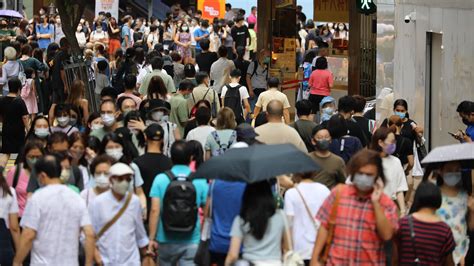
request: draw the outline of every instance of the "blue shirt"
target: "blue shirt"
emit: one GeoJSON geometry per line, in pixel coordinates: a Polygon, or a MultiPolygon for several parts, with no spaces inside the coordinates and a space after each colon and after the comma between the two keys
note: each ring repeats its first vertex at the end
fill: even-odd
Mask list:
{"type": "MultiPolygon", "coordinates": [[[[48,24],[45,28],[43,24],[38,24],[36,27],[36,33],[39,34],[50,34],[52,38],[54,34],[54,26],[50,24],[48,24]]],[[[46,49],[51,42],[51,38],[47,39],[43,38],[38,38],[38,42],[39,48],[44,49],[46,49]]]]}
{"type": "Polygon", "coordinates": [[[128,36],[128,41],[130,45],[131,43],[130,27],[126,24],[125,23],[122,27],[121,34],[122,42],[122,46],[125,47],[128,45],[125,42],[125,36],[128,36]]]}
{"type": "MultiPolygon", "coordinates": [[[[209,35],[209,31],[207,30],[202,30],[201,28],[197,28],[194,32],[194,37],[201,37],[207,34],[209,35]]],[[[199,41],[196,41],[196,49],[198,50],[202,50],[200,46],[200,45],[199,41]]]]}
{"type": "Polygon", "coordinates": [[[230,233],[234,219],[239,215],[241,207],[243,193],[246,187],[246,183],[236,182],[232,182],[217,180],[211,185],[211,190],[210,192],[212,200],[212,217],[211,236],[209,250],[218,253],[227,253],[230,245],[230,233]]]}
{"type": "Polygon", "coordinates": [[[474,125],[469,125],[466,130],[466,134],[470,137],[473,142],[474,140],[474,125]]]}
{"type": "MultiPolygon", "coordinates": [[[[197,219],[195,228],[193,232],[184,234],[182,233],[171,233],[164,230],[161,214],[160,212],[160,216],[156,239],[158,243],[163,244],[198,244],[200,240],[200,220],[197,219]]],[[[169,177],[163,173],[156,176],[150,191],[150,198],[160,198],[160,210],[163,210],[163,202],[166,190],[170,182],[169,177]]],[[[197,197],[196,198],[196,202],[198,206],[204,206],[206,202],[208,191],[208,185],[205,179],[193,179],[192,182],[195,188],[197,197]]],[[[176,165],[172,167],[171,172],[177,177],[187,177],[192,173],[189,167],[185,165],[176,165]]]]}

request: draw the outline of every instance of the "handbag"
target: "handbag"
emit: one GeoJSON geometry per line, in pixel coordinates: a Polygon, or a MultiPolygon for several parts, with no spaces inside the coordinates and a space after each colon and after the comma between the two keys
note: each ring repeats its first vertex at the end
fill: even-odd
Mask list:
{"type": "Polygon", "coordinates": [[[319,230],[320,225],[319,221],[315,219],[315,216],[313,215],[312,214],[301,192],[298,188],[297,185],[295,188],[303,202],[304,205],[307,213],[309,217],[313,223],[314,226],[317,233],[318,228],[319,230]]]}
{"type": "Polygon", "coordinates": [[[211,194],[209,204],[209,217],[204,218],[203,227],[201,233],[201,237],[196,254],[194,258],[194,264],[201,266],[209,266],[211,263],[211,258],[209,249],[211,233],[212,217],[212,196],[213,182],[211,185],[210,192],[211,194]]]}
{"type": "Polygon", "coordinates": [[[299,254],[293,250],[292,237],[291,239],[290,229],[288,225],[288,223],[285,216],[282,211],[279,211],[282,216],[284,222],[285,232],[286,238],[288,242],[289,250],[284,254],[283,259],[283,266],[303,266],[304,262],[300,255],[301,254],[299,254]]]}
{"type": "Polygon", "coordinates": [[[425,145],[425,141],[423,137],[417,136],[416,135],[415,141],[416,149],[420,163],[427,155],[428,154],[427,149],[425,145]]]}
{"type": "Polygon", "coordinates": [[[132,197],[132,193],[129,192],[125,202],[124,204],[114,217],[103,226],[96,235],[96,241],[115,223],[123,214],[127,208],[130,202],[132,197]]]}
{"type": "Polygon", "coordinates": [[[329,222],[328,235],[326,241],[325,246],[323,250],[323,255],[320,260],[324,263],[325,265],[329,256],[329,251],[332,244],[332,242],[334,235],[335,224],[337,216],[337,211],[339,204],[341,195],[341,191],[344,187],[344,185],[341,185],[336,188],[336,192],[335,199],[333,203],[331,208],[331,212],[329,218],[329,222]]]}

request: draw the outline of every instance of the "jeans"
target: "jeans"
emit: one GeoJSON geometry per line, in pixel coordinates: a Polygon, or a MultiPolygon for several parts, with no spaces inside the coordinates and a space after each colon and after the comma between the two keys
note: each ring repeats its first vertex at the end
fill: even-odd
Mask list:
{"type": "Polygon", "coordinates": [[[159,256],[159,265],[162,266],[194,266],[194,258],[199,244],[159,244],[158,252],[159,256]]]}
{"type": "MultiPolygon", "coordinates": [[[[263,92],[267,90],[264,88],[255,88],[253,89],[254,93],[254,97],[249,99],[249,102],[252,112],[254,111],[256,102],[257,102],[259,95],[263,92]]],[[[262,110],[263,112],[263,109],[262,110]]]]}

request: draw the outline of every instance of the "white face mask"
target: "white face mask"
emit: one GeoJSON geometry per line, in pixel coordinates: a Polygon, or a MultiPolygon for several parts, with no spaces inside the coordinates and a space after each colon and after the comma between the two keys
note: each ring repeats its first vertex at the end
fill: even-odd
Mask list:
{"type": "Polygon", "coordinates": [[[153,120],[158,122],[162,121],[162,120],[164,116],[164,112],[160,111],[155,111],[157,112],[153,112],[151,116],[153,120]]]}
{"type": "Polygon", "coordinates": [[[102,124],[92,124],[91,126],[91,130],[93,131],[101,129],[104,127],[102,124]]]}
{"type": "Polygon", "coordinates": [[[111,149],[107,149],[105,150],[106,154],[110,156],[116,160],[118,161],[123,155],[123,149],[121,148],[115,148],[111,149]]]}
{"type": "Polygon", "coordinates": [[[57,118],[58,124],[62,127],[64,127],[68,125],[70,120],[70,118],[66,116],[67,117],[59,117],[57,118]]]}
{"type": "Polygon", "coordinates": [[[61,180],[63,184],[65,184],[69,181],[70,175],[70,169],[62,169],[60,176],[60,180],[61,180]]]}
{"type": "Polygon", "coordinates": [[[128,190],[129,190],[130,182],[124,180],[120,182],[114,179],[112,179],[112,183],[111,187],[113,191],[121,195],[125,195],[128,190]]]}
{"type": "Polygon", "coordinates": [[[48,136],[50,133],[48,128],[39,128],[35,129],[35,135],[40,138],[44,138],[48,136]]]}
{"type": "Polygon", "coordinates": [[[109,180],[109,176],[105,175],[107,174],[102,173],[102,174],[94,176],[95,180],[95,182],[96,186],[102,189],[110,188],[109,187],[110,185],[109,180]]]}
{"type": "Polygon", "coordinates": [[[188,29],[188,27],[182,27],[183,32],[184,31],[187,31],[188,29]]]}
{"type": "Polygon", "coordinates": [[[102,32],[102,28],[96,28],[96,30],[99,34],[100,33],[102,32]]]}
{"type": "Polygon", "coordinates": [[[115,122],[115,116],[112,114],[102,114],[101,117],[104,123],[104,125],[109,127],[113,125],[115,122]]]}

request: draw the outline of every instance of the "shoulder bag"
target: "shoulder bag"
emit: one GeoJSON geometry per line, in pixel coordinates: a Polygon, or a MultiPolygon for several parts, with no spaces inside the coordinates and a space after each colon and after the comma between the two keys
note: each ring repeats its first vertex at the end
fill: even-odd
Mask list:
{"type": "Polygon", "coordinates": [[[212,194],[214,185],[214,181],[210,186],[209,209],[209,217],[205,217],[204,220],[201,233],[201,237],[196,254],[194,258],[194,263],[199,266],[206,266],[211,265],[211,258],[209,249],[211,233],[212,219],[212,201],[213,203],[212,194]]]}
{"type": "Polygon", "coordinates": [[[323,250],[323,256],[320,258],[324,265],[325,265],[329,256],[330,247],[331,247],[334,235],[335,224],[337,216],[337,212],[339,204],[342,191],[345,185],[341,185],[337,187],[336,192],[335,199],[333,203],[331,208],[331,212],[329,218],[329,222],[328,235],[327,237],[325,246],[323,250]]]}
{"type": "Polygon", "coordinates": [[[124,204],[114,217],[103,226],[96,235],[96,240],[100,239],[101,236],[121,217],[127,208],[131,200],[133,193],[129,192],[127,196],[126,200],[124,204]]]}
{"type": "Polygon", "coordinates": [[[298,188],[297,185],[295,188],[303,202],[304,205],[307,213],[309,217],[313,223],[314,226],[316,231],[316,233],[319,228],[319,223],[315,218],[311,212],[308,205],[307,204],[301,192],[298,188]]]}
{"type": "Polygon", "coordinates": [[[284,223],[285,236],[288,242],[288,251],[284,253],[283,260],[283,266],[301,266],[305,265],[303,260],[299,254],[293,250],[293,246],[292,239],[290,232],[290,228],[284,213],[280,210],[277,210],[281,215],[283,219],[284,223]]]}

